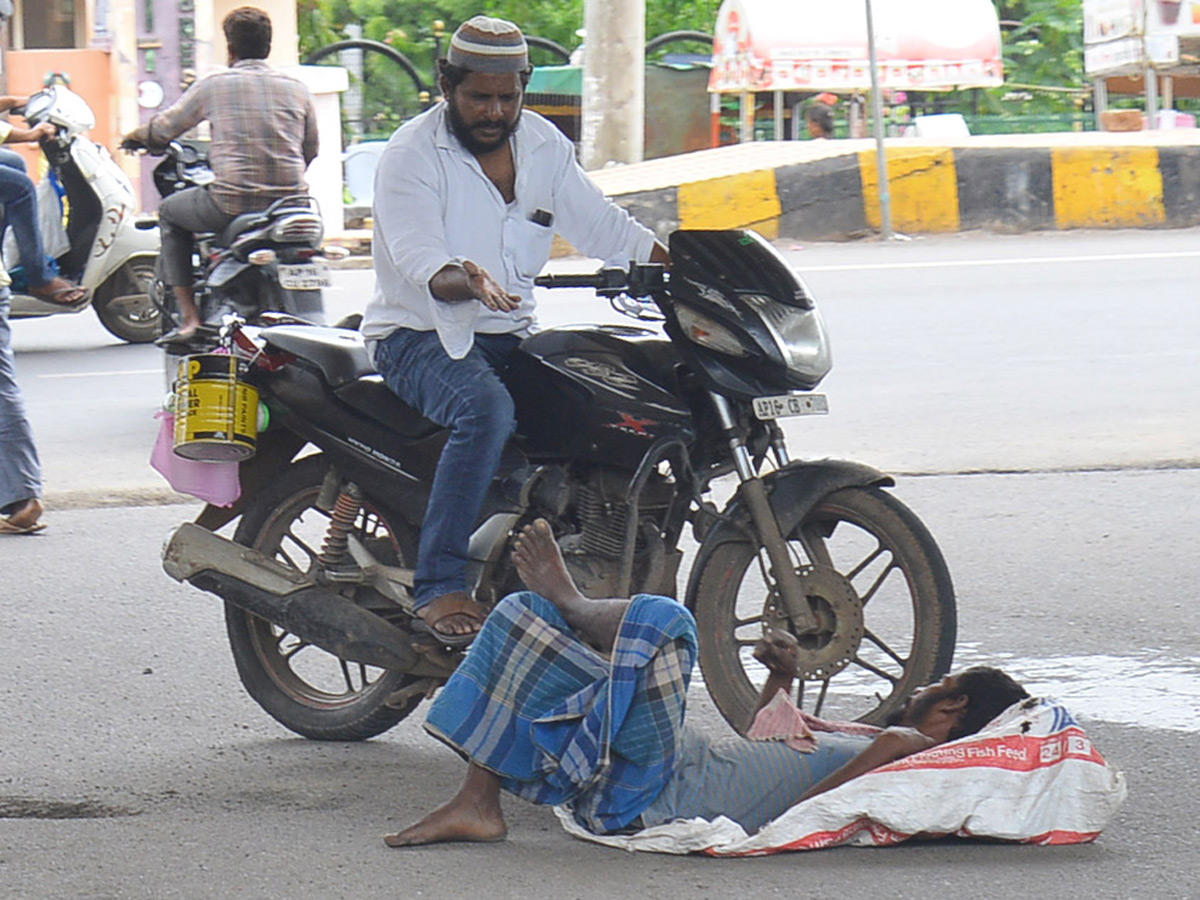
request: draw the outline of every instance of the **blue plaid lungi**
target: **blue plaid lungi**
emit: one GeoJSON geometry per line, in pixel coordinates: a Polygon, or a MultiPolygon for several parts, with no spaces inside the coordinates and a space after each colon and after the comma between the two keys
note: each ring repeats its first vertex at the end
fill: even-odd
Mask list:
{"type": "Polygon", "coordinates": [[[661,792],[673,769],[683,723],[686,692],[697,653],[696,626],[690,611],[673,599],[651,595],[635,595],[623,619],[611,659],[602,656],[578,639],[551,602],[528,590],[505,597],[490,614],[466,657],[429,709],[425,729],[479,765],[501,776],[503,788],[533,803],[569,806],[580,824],[598,834],[628,827],[661,792]]]}

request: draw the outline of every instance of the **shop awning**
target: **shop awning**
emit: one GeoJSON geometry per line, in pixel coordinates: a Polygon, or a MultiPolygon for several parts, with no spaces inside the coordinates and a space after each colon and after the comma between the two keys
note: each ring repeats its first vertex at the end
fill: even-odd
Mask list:
{"type": "MultiPolygon", "coordinates": [[[[861,91],[871,88],[865,0],[725,0],[718,14],[709,91],[716,92],[771,91],[861,91]]],[[[996,11],[991,0],[872,0],[881,87],[890,89],[927,90],[1000,86],[1003,82],[1001,39],[996,11]]]]}

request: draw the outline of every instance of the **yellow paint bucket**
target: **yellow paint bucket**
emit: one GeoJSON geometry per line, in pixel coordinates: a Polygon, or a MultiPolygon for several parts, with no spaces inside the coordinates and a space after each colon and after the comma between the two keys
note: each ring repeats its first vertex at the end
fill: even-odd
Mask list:
{"type": "Polygon", "coordinates": [[[255,453],[257,440],[258,390],[244,380],[249,362],[229,354],[199,354],[186,357],[180,361],[175,389],[176,401],[174,452],[184,458],[203,461],[234,461],[248,458],[255,453]]]}

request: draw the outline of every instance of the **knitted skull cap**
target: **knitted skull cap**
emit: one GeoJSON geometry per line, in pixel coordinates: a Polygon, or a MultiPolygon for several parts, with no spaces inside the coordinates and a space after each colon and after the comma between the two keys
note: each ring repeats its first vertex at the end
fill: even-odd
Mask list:
{"type": "Polygon", "coordinates": [[[529,65],[527,44],[519,28],[510,21],[481,15],[477,15],[461,25],[452,36],[446,58],[448,63],[471,71],[487,73],[503,73],[524,71],[529,65]]]}

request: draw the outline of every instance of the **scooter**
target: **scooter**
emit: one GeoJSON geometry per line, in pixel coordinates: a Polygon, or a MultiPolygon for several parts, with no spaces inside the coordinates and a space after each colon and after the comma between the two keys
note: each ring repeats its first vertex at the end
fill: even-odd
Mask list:
{"type": "Polygon", "coordinates": [[[65,189],[67,250],[55,257],[60,274],[90,290],[90,303],[68,308],[42,299],[14,285],[11,318],[26,318],[78,312],[91,305],[105,328],[115,336],[132,343],[151,342],[161,334],[161,312],[149,295],[160,245],[157,225],[138,224],[136,197],[132,182],[104,147],[89,139],[87,134],[95,125],[95,115],[84,99],[63,84],[53,84],[30,97],[21,113],[32,126],[47,121],[57,126],[58,135],[41,142],[41,148],[59,184],[65,189]]]}

